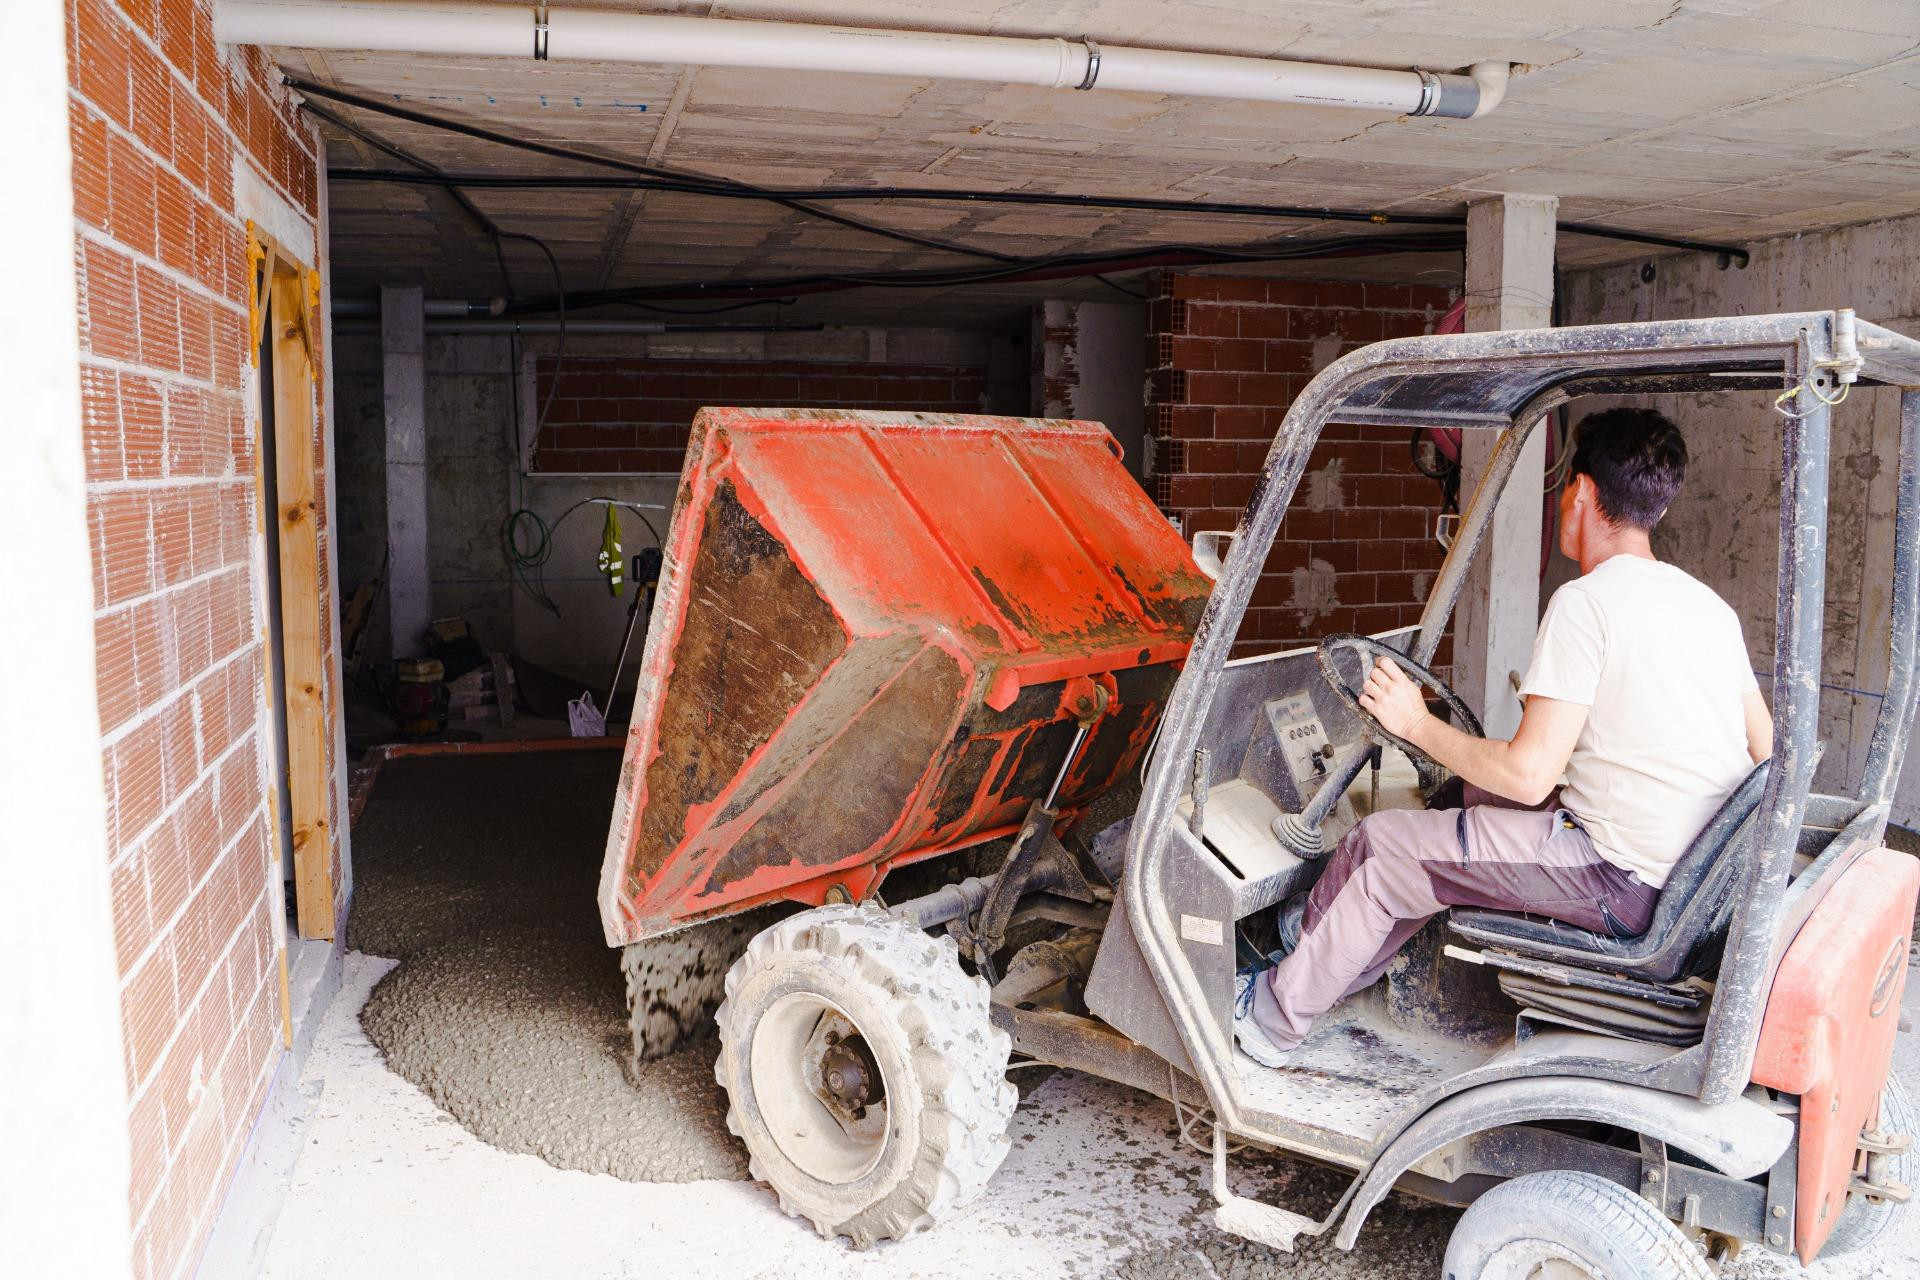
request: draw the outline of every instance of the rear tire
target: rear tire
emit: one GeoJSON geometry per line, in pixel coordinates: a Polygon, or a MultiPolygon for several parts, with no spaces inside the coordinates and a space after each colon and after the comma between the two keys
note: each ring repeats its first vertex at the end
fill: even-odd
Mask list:
{"type": "MultiPolygon", "coordinates": [[[[1828,1260],[1872,1245],[1905,1216],[1912,1202],[1883,1201],[1875,1205],[1857,1193],[1847,1196],[1840,1218],[1817,1256],[1828,1260]]],[[[1882,1132],[1911,1135],[1920,1143],[1920,1127],[1916,1127],[1914,1108],[1903,1086],[1897,1078],[1889,1074],[1880,1099],[1879,1127],[1882,1132]]],[[[1885,1177],[1913,1189],[1920,1178],[1920,1153],[1913,1147],[1887,1158],[1885,1177]]]]}
{"type": "Polygon", "coordinates": [[[829,906],[793,916],[760,933],[725,978],[726,999],[717,1013],[722,1045],[714,1074],[729,1096],[728,1128],[747,1144],[751,1176],[771,1184],[785,1213],[806,1218],[827,1238],[846,1235],[859,1247],[912,1234],[978,1195],[1011,1146],[1006,1131],[1019,1094],[1005,1076],[1011,1039],[990,1022],[988,986],[962,970],[951,939],[934,939],[910,922],[870,906],[829,906]]]}
{"type": "Polygon", "coordinates": [[[1705,1255],[1678,1227],[1646,1201],[1619,1184],[1588,1172],[1554,1171],[1526,1175],[1508,1181],[1474,1201],[1457,1223],[1445,1255],[1445,1280],[1661,1280],[1713,1280],[1705,1255]]]}

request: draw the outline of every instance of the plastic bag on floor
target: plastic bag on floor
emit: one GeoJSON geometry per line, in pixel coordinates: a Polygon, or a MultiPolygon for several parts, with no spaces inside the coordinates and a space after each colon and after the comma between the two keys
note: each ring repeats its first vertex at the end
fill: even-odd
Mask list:
{"type": "Polygon", "coordinates": [[[604,712],[596,708],[590,691],[567,703],[571,736],[575,738],[606,737],[606,720],[604,712]]]}

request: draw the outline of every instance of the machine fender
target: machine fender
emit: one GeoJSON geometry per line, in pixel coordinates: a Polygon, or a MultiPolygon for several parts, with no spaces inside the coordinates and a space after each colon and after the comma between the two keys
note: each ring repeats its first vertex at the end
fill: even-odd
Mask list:
{"type": "Polygon", "coordinates": [[[1906,854],[1876,847],[1842,872],[1783,954],[1767,1000],[1751,1074],[1756,1083],[1799,1096],[1801,1121],[1793,1247],[1803,1262],[1810,1262],[1838,1223],[1848,1197],[1861,1131],[1876,1114],[1891,1060],[1907,972],[1916,897],[1920,892],[1920,867],[1906,854]]]}
{"type": "Polygon", "coordinates": [[[1745,1097],[1712,1106],[1688,1097],[1623,1083],[1564,1076],[1543,1076],[1494,1082],[1457,1094],[1436,1105],[1406,1127],[1370,1166],[1335,1238],[1340,1248],[1351,1249],[1369,1212],[1418,1161],[1454,1141],[1500,1127],[1546,1120],[1576,1120],[1612,1124],[1642,1133],[1689,1153],[1730,1177],[1746,1180],[1770,1169],[1793,1139],[1792,1121],[1745,1097]]]}

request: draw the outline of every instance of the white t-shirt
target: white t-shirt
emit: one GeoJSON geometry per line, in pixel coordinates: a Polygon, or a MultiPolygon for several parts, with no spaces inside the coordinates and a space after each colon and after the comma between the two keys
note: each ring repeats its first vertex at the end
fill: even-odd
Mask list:
{"type": "Polygon", "coordinates": [[[1584,705],[1591,709],[1568,762],[1560,804],[1582,823],[1600,855],[1656,887],[1664,885],[1673,863],[1753,766],[1747,747],[1743,697],[1757,686],[1737,616],[1714,591],[1675,566],[1624,553],[1612,557],[1554,593],[1541,624],[1521,693],[1584,705]]]}

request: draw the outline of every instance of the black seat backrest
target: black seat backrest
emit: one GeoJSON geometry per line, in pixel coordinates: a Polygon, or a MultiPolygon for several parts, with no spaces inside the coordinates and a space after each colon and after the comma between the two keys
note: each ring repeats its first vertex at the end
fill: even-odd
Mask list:
{"type": "Polygon", "coordinates": [[[1755,815],[1767,783],[1770,767],[1763,761],[1729,794],[1675,863],[1660,894],[1648,927],[1641,935],[1626,937],[1595,933],[1545,917],[1496,910],[1454,908],[1449,923],[1455,932],[1480,944],[1514,950],[1550,961],[1629,975],[1657,983],[1676,983],[1717,965],[1732,911],[1734,886],[1742,860],[1738,851],[1750,847],[1755,815]]]}
{"type": "Polygon", "coordinates": [[[1732,890],[1740,859],[1726,855],[1757,810],[1770,772],[1770,760],[1757,764],[1725,800],[1674,865],[1663,888],[1644,938],[1653,945],[1646,976],[1659,980],[1676,981],[1711,967],[1723,942],[1732,907],[1732,890]]]}

